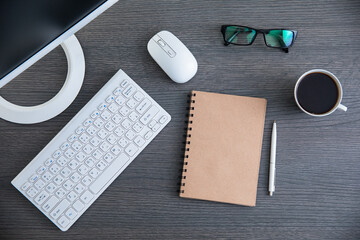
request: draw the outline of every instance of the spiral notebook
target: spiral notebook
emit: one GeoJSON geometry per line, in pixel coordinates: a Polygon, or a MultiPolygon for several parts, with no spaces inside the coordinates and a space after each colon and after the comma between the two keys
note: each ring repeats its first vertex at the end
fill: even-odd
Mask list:
{"type": "Polygon", "coordinates": [[[258,177],[261,154],[266,107],[266,99],[204,92],[198,91],[192,91],[191,95],[184,160],[180,191],[180,197],[222,202],[250,206],[255,206],[256,200],[258,177]]]}

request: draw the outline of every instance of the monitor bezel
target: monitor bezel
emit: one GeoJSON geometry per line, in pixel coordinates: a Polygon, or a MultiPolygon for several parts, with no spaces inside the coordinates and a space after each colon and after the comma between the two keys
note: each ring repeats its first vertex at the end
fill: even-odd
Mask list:
{"type": "Polygon", "coordinates": [[[21,64],[6,75],[0,79],[0,89],[16,77],[35,63],[62,43],[64,41],[72,35],[81,29],[109,8],[119,0],[108,0],[102,4],[81,20],[66,31],[53,40],[48,44],[36,53],[21,64]]]}

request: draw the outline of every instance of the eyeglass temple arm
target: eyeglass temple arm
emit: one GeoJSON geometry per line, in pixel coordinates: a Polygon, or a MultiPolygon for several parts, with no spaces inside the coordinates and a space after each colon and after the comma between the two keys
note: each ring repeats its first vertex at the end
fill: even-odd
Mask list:
{"type": "Polygon", "coordinates": [[[238,30],[228,39],[230,40],[226,40],[224,44],[226,46],[228,46],[232,41],[232,40],[242,31],[238,30]]]}

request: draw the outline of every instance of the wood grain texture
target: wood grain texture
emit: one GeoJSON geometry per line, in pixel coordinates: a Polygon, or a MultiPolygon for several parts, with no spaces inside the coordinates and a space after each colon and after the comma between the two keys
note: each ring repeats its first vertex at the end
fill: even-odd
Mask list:
{"type": "MultiPolygon", "coordinates": [[[[331,0],[317,1],[302,0],[280,1],[241,1],[235,0],[219,1],[215,0],[203,1],[178,0],[138,1],[122,0],[83,29],[77,35],[83,47],[86,60],[86,73],[83,87],[78,97],[68,109],[52,120],[36,125],[16,125],[0,119],[0,239],[199,239],[222,238],[245,239],[360,239],[360,127],[359,87],[360,83],[360,13],[360,2],[348,0],[340,1],[331,0]],[[76,223],[67,233],[60,231],[11,186],[10,182],[28,163],[113,75],[120,67],[127,73],[165,109],[172,115],[172,121],[76,223]],[[219,203],[178,198],[178,171],[181,166],[186,102],[186,95],[193,89],[198,90],[266,98],[268,102],[256,208],[251,208],[219,203]],[[337,75],[345,89],[343,103],[350,109],[345,113],[338,111],[326,118],[312,118],[302,113],[295,105],[292,92],[296,80],[303,72],[315,68],[327,69],[337,75]],[[183,85],[172,83],[151,58],[146,49],[147,41],[157,32],[164,29],[171,31],[185,43],[198,60],[199,70],[194,79],[183,85]],[[260,36],[251,47],[223,46],[220,25],[233,23],[263,28],[285,27],[298,30],[299,34],[295,44],[288,54],[266,47],[260,36]],[[277,182],[275,195],[271,198],[267,195],[269,153],[271,124],[275,118],[278,123],[277,182]]],[[[0,95],[19,104],[31,105],[43,102],[55,95],[61,87],[66,75],[66,63],[64,54],[59,47],[1,90],[0,95]]]]}

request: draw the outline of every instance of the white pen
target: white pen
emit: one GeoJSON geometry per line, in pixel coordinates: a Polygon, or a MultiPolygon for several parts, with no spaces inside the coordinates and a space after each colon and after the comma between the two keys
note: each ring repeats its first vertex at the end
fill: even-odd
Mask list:
{"type": "Polygon", "coordinates": [[[276,150],[277,134],[276,121],[274,121],[272,130],[271,149],[270,161],[269,176],[269,195],[272,196],[275,191],[275,178],[276,166],[275,168],[276,160],[276,150]]]}

